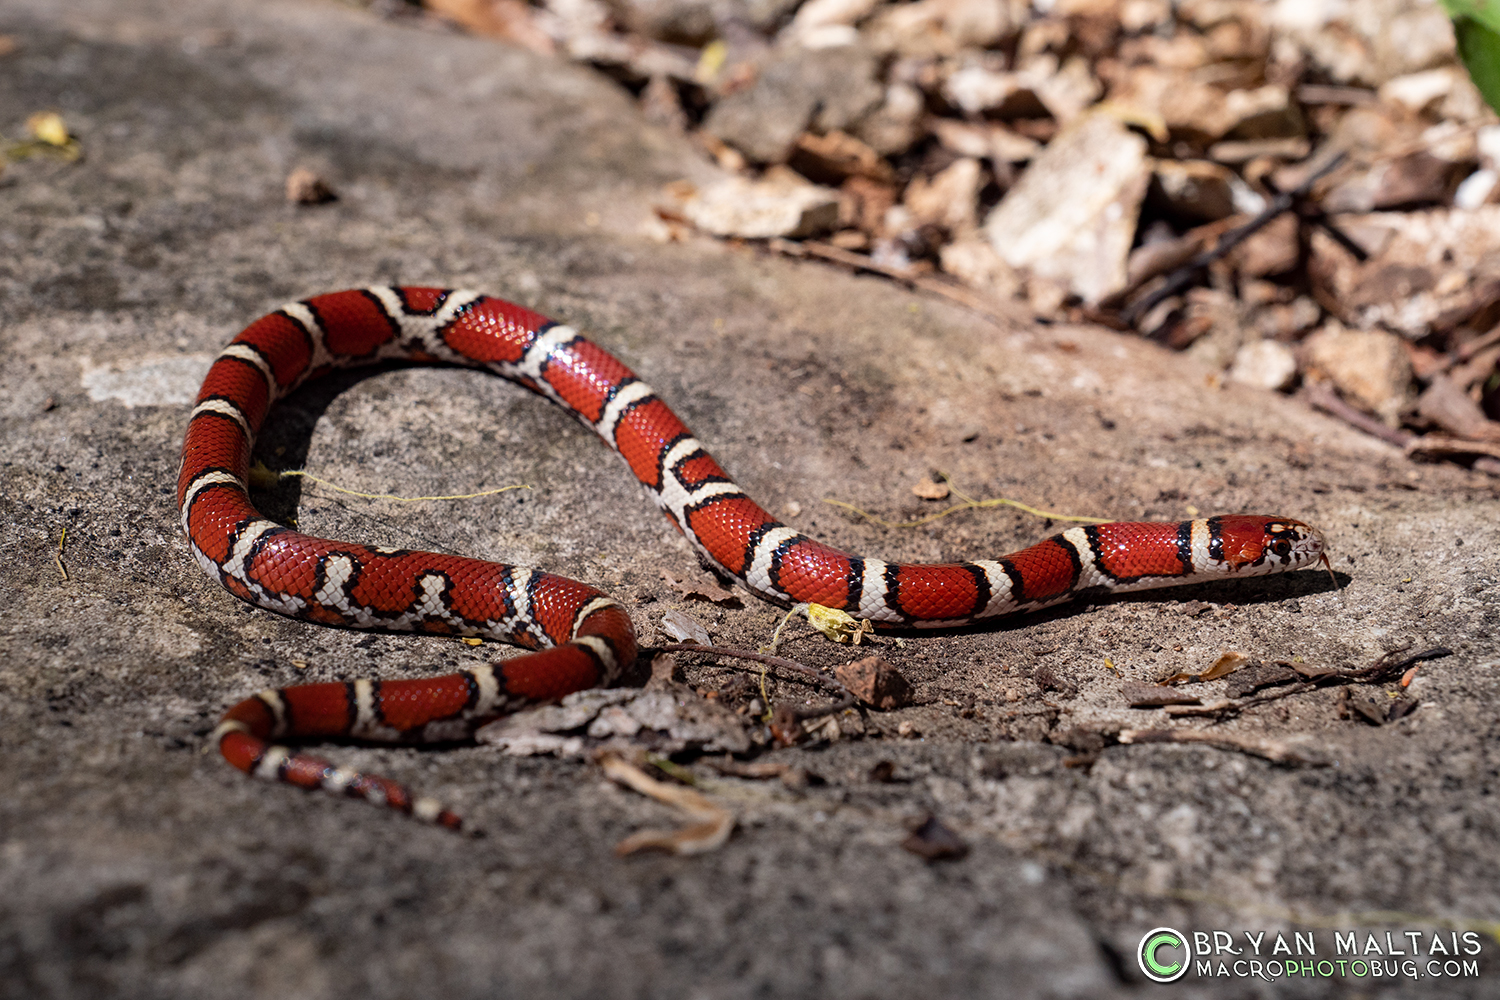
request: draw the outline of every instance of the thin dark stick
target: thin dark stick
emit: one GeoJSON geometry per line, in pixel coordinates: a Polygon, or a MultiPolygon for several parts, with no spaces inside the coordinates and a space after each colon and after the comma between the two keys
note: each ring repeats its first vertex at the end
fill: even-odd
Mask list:
{"type": "Polygon", "coordinates": [[[785,658],[732,647],[706,646],[695,643],[678,643],[652,647],[653,652],[693,652],[749,660],[788,669],[835,688],[846,696],[831,705],[789,709],[797,719],[803,720],[840,712],[855,705],[859,699],[846,685],[834,678],[827,677],[813,668],[785,658]]]}
{"type": "Polygon", "coordinates": [[[1417,437],[1410,432],[1387,426],[1375,418],[1359,410],[1342,400],[1333,390],[1322,384],[1312,383],[1303,388],[1302,394],[1306,401],[1315,408],[1336,417],[1361,430],[1399,447],[1405,447],[1417,437]]]}
{"type": "Polygon", "coordinates": [[[1452,650],[1445,647],[1436,647],[1399,659],[1395,658],[1401,651],[1386,654],[1370,667],[1344,671],[1335,670],[1320,676],[1222,706],[1211,712],[1201,713],[1218,721],[1233,717],[1250,708],[1280,700],[1321,687],[1362,683],[1378,683],[1400,676],[1407,668],[1424,661],[1439,659],[1452,655],[1452,650]]]}
{"type": "Polygon", "coordinates": [[[1121,315],[1122,321],[1133,325],[1135,321],[1166,299],[1179,294],[1193,284],[1207,267],[1226,256],[1238,245],[1295,205],[1298,200],[1306,197],[1316,183],[1345,161],[1347,153],[1340,152],[1311,174],[1293,190],[1278,194],[1264,210],[1247,224],[1224,235],[1212,250],[1201,253],[1174,271],[1163,286],[1127,308],[1121,315]]]}

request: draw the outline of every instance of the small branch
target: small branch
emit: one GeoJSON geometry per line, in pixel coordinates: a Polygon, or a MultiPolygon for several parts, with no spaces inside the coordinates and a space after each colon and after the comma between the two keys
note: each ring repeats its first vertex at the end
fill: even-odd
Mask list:
{"type": "Polygon", "coordinates": [[[1294,189],[1277,195],[1261,213],[1243,226],[1224,235],[1212,250],[1199,254],[1172,273],[1163,286],[1125,309],[1121,315],[1123,322],[1133,325],[1137,319],[1148,313],[1163,301],[1184,291],[1198,280],[1199,275],[1212,264],[1226,256],[1237,246],[1285,212],[1293,208],[1297,201],[1306,197],[1316,183],[1344,162],[1347,154],[1341,151],[1311,174],[1294,189]]]}
{"type": "Polygon", "coordinates": [[[1310,383],[1301,391],[1303,396],[1310,405],[1388,443],[1404,448],[1416,439],[1416,435],[1404,430],[1388,427],[1377,419],[1357,409],[1344,401],[1328,386],[1318,383],[1310,383]]]}
{"type": "Polygon", "coordinates": [[[815,669],[785,658],[732,647],[706,646],[695,643],[678,643],[652,647],[653,652],[701,653],[748,660],[791,670],[842,692],[843,698],[828,705],[786,709],[799,721],[841,712],[856,705],[859,699],[848,687],[834,678],[827,677],[815,669]]]}
{"type": "Polygon", "coordinates": [[[1372,666],[1350,670],[1333,670],[1301,682],[1238,701],[1223,701],[1204,706],[1179,706],[1177,711],[1166,710],[1175,717],[1191,716],[1209,718],[1220,721],[1236,716],[1248,709],[1287,698],[1322,687],[1379,683],[1399,677],[1409,668],[1421,662],[1443,658],[1452,655],[1452,650],[1445,647],[1436,647],[1397,660],[1401,651],[1394,651],[1383,656],[1372,666]]]}
{"type": "Polygon", "coordinates": [[[936,294],[994,321],[1003,321],[1009,318],[996,302],[971,289],[928,272],[882,264],[867,255],[857,253],[819,241],[794,241],[777,238],[767,241],[768,248],[783,255],[801,258],[813,257],[859,270],[867,271],[900,281],[916,289],[936,294]]]}

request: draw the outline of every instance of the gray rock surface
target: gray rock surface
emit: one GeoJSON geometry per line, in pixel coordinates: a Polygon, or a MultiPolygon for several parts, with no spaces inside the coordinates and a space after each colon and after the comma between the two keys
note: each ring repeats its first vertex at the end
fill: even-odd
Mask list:
{"type": "MultiPolygon", "coordinates": [[[[76,166],[34,158],[0,175],[0,996],[11,997],[1101,997],[1135,995],[1134,946],[1147,928],[1318,929],[1469,926],[1499,909],[1497,505],[1493,482],[1449,467],[1421,467],[1289,401],[1241,387],[1213,388],[1191,360],[1103,330],[990,321],[882,282],[701,240],[657,245],[641,235],[660,184],[709,176],[685,142],[644,125],[626,95],[590,73],[473,39],[386,22],[335,3],[208,0],[7,0],[0,26],[19,46],[0,60],[0,131],[11,137],[34,110],[61,110],[87,152],[76,166]],[[223,708],[264,685],[445,671],[501,653],[434,638],[360,635],[283,619],[239,605],[192,566],[171,506],[177,449],[198,371],[241,326],[287,298],[385,280],[482,287],[587,328],[656,386],[753,496],[829,542],[898,560],[996,555],[1042,537],[1050,527],[999,509],[956,516],[915,531],[879,529],[833,512],[831,497],[902,518],[928,512],[909,487],[940,468],[971,493],[1128,518],[1271,508],[1318,523],[1328,536],[1343,589],[1319,573],[1124,599],[981,629],[881,640],[878,650],[914,683],[916,705],[870,716],[865,738],[775,755],[819,777],[804,789],[703,774],[708,790],[738,813],[740,831],[716,854],[615,860],[612,844],[666,814],[581,762],[504,757],[492,748],[329,747],[329,755],[439,794],[490,834],[466,840],[363,805],[251,782],[199,748],[223,708]],[[1222,652],[1357,667],[1396,647],[1454,648],[1416,676],[1417,711],[1384,728],[1340,717],[1332,690],[1272,704],[1217,727],[1228,735],[1311,742],[1334,766],[1297,769],[1207,746],[1106,746],[1088,767],[1065,766],[1069,729],[1169,724],[1164,711],[1127,709],[1120,684],[1204,669],[1222,652]],[[971,846],[963,860],[929,863],[899,848],[910,825],[931,811],[971,846]],[[341,195],[324,207],[287,206],[281,185],[296,165],[317,168],[341,195]]],[[[264,458],[370,492],[465,493],[523,481],[533,489],[448,504],[386,506],[307,487],[268,496],[268,511],[322,534],[536,563],[609,589],[632,607],[647,642],[675,598],[659,572],[691,568],[693,555],[604,448],[523,389],[467,372],[410,368],[316,386],[282,407],[259,445],[264,458]]],[[[1355,982],[1368,996],[1491,996],[1500,966],[1486,937],[1478,980],[1355,982]]],[[[703,612],[716,640],[754,648],[767,640],[781,612],[754,604],[703,612]]],[[[1339,985],[1188,981],[1182,996],[1337,995],[1339,985]]],[[[859,656],[802,632],[783,652],[825,667],[859,656]]],[[[712,689],[732,675],[700,666],[688,681],[712,689]]]]}

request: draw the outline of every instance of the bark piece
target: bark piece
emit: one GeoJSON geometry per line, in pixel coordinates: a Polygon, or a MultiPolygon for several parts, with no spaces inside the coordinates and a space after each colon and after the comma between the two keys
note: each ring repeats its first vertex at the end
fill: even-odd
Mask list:
{"type": "Polygon", "coordinates": [[[1196,705],[1201,703],[1198,697],[1178,691],[1170,687],[1150,684],[1137,681],[1129,681],[1122,685],[1122,694],[1129,706],[1133,708],[1154,708],[1169,705],[1196,705]]]}

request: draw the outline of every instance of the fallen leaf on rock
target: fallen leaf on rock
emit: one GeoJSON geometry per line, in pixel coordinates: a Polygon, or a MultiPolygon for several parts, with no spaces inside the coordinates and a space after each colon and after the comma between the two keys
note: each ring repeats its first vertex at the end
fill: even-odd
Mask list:
{"type": "Polygon", "coordinates": [[[1197,704],[1202,703],[1198,697],[1175,691],[1173,688],[1136,681],[1128,681],[1122,685],[1122,694],[1131,708],[1154,708],[1168,705],[1197,704]]]}
{"type": "Polygon", "coordinates": [[[676,609],[670,609],[663,613],[661,620],[661,629],[676,642],[685,643],[695,643],[706,646],[712,645],[712,640],[706,628],[695,617],[676,609]]]}
{"type": "Polygon", "coordinates": [[[667,569],[661,569],[661,575],[670,587],[686,598],[695,598],[718,604],[730,604],[739,602],[739,598],[733,591],[722,586],[707,572],[697,573],[692,579],[679,575],[667,569]]]}
{"type": "Polygon", "coordinates": [[[1250,662],[1250,657],[1246,654],[1235,651],[1226,651],[1220,655],[1209,669],[1198,676],[1198,681],[1209,681],[1226,676],[1250,662]]]}
{"type": "Polygon", "coordinates": [[[1251,661],[1250,657],[1246,654],[1234,651],[1224,651],[1208,669],[1199,673],[1178,672],[1158,682],[1163,685],[1172,685],[1188,682],[1202,682],[1214,680],[1228,675],[1251,661]]]}
{"type": "Polygon", "coordinates": [[[864,704],[883,711],[893,710],[910,704],[913,689],[899,671],[878,656],[873,656],[836,667],[834,671],[835,678],[864,704]]]}
{"type": "Polygon", "coordinates": [[[968,853],[969,847],[959,836],[929,813],[901,843],[903,849],[931,861],[960,859],[968,853]]]}
{"type": "Polygon", "coordinates": [[[1299,663],[1293,663],[1289,666],[1301,676],[1310,680],[1318,680],[1341,673],[1336,668],[1299,663]]]}
{"type": "Polygon", "coordinates": [[[731,834],[736,820],[732,813],[717,805],[695,789],[680,785],[656,780],[615,754],[605,754],[600,761],[606,776],[612,780],[642,794],[683,811],[694,823],[673,831],[642,830],[616,844],[616,856],[623,856],[643,850],[659,850],[681,855],[691,855],[709,852],[721,846],[731,834]]]}

